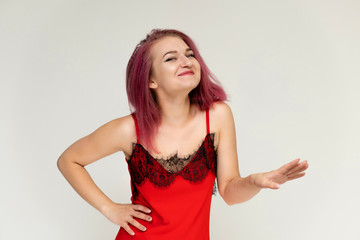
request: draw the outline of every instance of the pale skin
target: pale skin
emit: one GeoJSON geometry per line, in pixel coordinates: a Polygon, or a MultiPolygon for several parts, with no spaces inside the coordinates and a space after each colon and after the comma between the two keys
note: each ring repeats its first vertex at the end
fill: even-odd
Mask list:
{"type": "MultiPolygon", "coordinates": [[[[152,67],[152,74],[149,80],[149,87],[155,92],[161,112],[161,122],[153,143],[159,152],[155,153],[149,150],[154,157],[168,156],[175,152],[185,155],[194,152],[194,147],[201,143],[206,133],[205,118],[205,112],[200,110],[196,105],[191,105],[188,95],[191,90],[196,87],[200,80],[201,69],[191,50],[182,39],[173,36],[161,38],[152,47],[150,53],[153,62],[152,67]]],[[[132,143],[136,142],[136,133],[133,118],[129,115],[111,121],[103,125],[90,134],[78,140],[65,150],[58,159],[58,166],[62,174],[81,197],[98,210],[112,222],[124,228],[129,234],[134,235],[132,226],[146,232],[146,228],[135,219],[142,219],[148,221],[152,220],[149,214],[152,209],[139,205],[115,203],[104,194],[96,185],[86,170],[85,166],[121,150],[128,160],[132,154],[132,143]]],[[[247,201],[264,188],[277,189],[283,184],[291,180],[303,177],[308,166],[307,162],[296,159],[273,171],[252,174],[246,177],[241,177],[239,172],[236,145],[235,126],[231,109],[226,103],[220,102],[214,104],[210,110],[210,126],[211,132],[215,133],[215,147],[217,151],[217,180],[219,193],[226,203],[231,205],[247,201]]]]}

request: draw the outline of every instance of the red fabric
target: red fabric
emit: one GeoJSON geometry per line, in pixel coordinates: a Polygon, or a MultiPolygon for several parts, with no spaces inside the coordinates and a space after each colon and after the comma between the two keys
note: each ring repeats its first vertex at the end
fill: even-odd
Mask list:
{"type": "MultiPolygon", "coordinates": [[[[138,143],[135,146],[132,154],[128,162],[130,177],[131,175],[132,203],[144,205],[153,211],[149,214],[153,220],[150,222],[135,218],[148,229],[144,233],[135,227],[130,225],[135,233],[134,237],[130,235],[121,227],[117,235],[116,240],[132,239],[179,240],[209,240],[209,228],[210,208],[212,195],[216,172],[216,155],[214,149],[214,145],[210,135],[208,111],[207,112],[207,134],[202,144],[192,159],[183,169],[178,172],[174,173],[168,171],[159,163],[138,143]]],[[[136,118],[134,114],[133,116],[136,124],[136,118]]]]}

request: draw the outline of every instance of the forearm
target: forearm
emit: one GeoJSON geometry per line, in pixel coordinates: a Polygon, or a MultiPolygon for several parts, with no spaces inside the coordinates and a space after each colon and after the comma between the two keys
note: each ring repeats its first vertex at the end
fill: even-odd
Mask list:
{"type": "Polygon", "coordinates": [[[223,198],[226,202],[227,204],[231,205],[244,202],[250,199],[258,193],[261,189],[261,188],[255,186],[254,182],[252,180],[252,175],[250,175],[244,178],[238,177],[237,177],[228,182],[223,194],[223,198]]]}
{"type": "Polygon", "coordinates": [[[113,203],[99,188],[94,182],[89,174],[86,169],[82,166],[74,162],[63,160],[65,159],[58,159],[58,168],[69,183],[80,196],[91,205],[102,213],[103,213],[107,207],[113,203]]]}

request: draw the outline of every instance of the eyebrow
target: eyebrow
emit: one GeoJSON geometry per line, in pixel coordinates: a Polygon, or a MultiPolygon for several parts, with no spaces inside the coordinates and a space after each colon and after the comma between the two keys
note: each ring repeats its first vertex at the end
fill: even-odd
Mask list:
{"type": "MultiPolygon", "coordinates": [[[[167,54],[177,53],[179,51],[174,50],[172,51],[167,52],[163,55],[163,59],[167,54]]],[[[190,48],[187,48],[185,51],[185,52],[192,51],[194,51],[190,48]]]]}

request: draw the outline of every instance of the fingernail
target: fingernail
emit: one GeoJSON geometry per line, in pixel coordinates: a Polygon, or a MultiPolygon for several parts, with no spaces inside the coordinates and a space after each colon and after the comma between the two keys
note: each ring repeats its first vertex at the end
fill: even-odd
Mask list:
{"type": "Polygon", "coordinates": [[[150,217],[147,219],[150,221],[153,219],[150,217]]]}
{"type": "Polygon", "coordinates": [[[149,209],[146,211],[149,213],[152,211],[149,209]]]}
{"type": "Polygon", "coordinates": [[[146,231],[146,227],[145,228],[144,226],[143,231],[146,231]]]}
{"type": "Polygon", "coordinates": [[[133,233],[132,231],[131,235],[135,235],[134,231],[133,233]]]}

